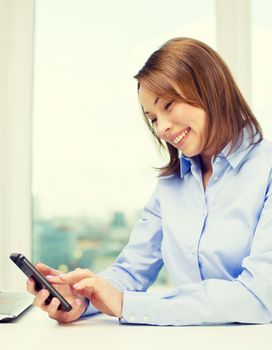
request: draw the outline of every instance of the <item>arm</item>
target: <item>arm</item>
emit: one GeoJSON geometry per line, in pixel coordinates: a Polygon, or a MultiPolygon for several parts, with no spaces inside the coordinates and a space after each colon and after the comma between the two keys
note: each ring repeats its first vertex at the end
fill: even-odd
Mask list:
{"type": "MultiPolygon", "coordinates": [[[[96,275],[100,276],[104,278],[120,291],[139,291],[143,292],[147,290],[150,285],[154,282],[163,264],[160,250],[162,237],[160,213],[160,208],[158,196],[158,184],[145,207],[141,216],[131,233],[129,242],[117,258],[115,262],[105,270],[96,275]]],[[[99,311],[90,303],[83,316],[90,315],[99,311]]]]}
{"type": "Polygon", "coordinates": [[[124,297],[121,323],[141,323],[159,325],[199,325],[229,323],[237,322],[240,323],[269,323],[272,319],[272,196],[271,175],[263,207],[255,232],[250,255],[244,258],[242,265],[243,269],[242,273],[235,279],[231,281],[226,280],[214,279],[203,280],[199,283],[186,284],[178,287],[169,293],[161,295],[156,295],[152,293],[141,293],[126,291],[124,293],[124,297]]]}

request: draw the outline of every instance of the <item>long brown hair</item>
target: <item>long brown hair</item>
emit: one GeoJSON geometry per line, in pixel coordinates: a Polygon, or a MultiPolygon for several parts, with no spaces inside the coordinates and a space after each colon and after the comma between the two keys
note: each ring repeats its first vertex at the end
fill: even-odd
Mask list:
{"type": "MultiPolygon", "coordinates": [[[[213,49],[203,42],[191,38],[179,37],[168,41],[150,56],[140,71],[134,76],[138,81],[138,92],[142,83],[152,92],[167,99],[173,99],[186,102],[205,111],[207,118],[206,140],[202,150],[206,150],[212,145],[215,157],[222,150],[223,142],[227,140],[232,142],[228,155],[242,143],[241,130],[246,125],[250,126],[251,138],[251,144],[257,144],[262,140],[263,136],[261,127],[241,93],[224,61],[213,49]],[[222,141],[222,133],[223,127],[226,132],[226,139],[222,141]],[[254,143],[253,138],[258,134],[259,140],[254,143]]],[[[166,166],[159,168],[160,172],[159,176],[171,175],[179,172],[180,165],[178,149],[166,142],[167,147],[170,158],[169,162],[166,166]]],[[[154,137],[159,150],[166,147],[158,136],[143,111],[144,119],[154,137]]]]}

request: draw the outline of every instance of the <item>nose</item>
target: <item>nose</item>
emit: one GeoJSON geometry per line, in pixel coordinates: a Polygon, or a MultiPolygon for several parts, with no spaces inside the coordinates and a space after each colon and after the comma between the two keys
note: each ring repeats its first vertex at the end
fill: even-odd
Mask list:
{"type": "Polygon", "coordinates": [[[167,140],[169,134],[172,127],[172,122],[168,120],[167,119],[162,117],[160,119],[158,116],[157,120],[157,124],[156,127],[157,135],[161,138],[165,140],[167,140]]]}

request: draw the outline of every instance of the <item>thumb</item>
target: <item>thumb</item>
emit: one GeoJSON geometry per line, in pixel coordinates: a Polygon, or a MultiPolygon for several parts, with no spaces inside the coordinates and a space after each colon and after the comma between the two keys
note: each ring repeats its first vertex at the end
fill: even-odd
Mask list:
{"type": "Polygon", "coordinates": [[[77,294],[90,300],[91,300],[95,293],[93,292],[95,292],[94,288],[90,287],[84,287],[86,288],[78,289],[74,289],[76,290],[76,294],[77,294]]]}

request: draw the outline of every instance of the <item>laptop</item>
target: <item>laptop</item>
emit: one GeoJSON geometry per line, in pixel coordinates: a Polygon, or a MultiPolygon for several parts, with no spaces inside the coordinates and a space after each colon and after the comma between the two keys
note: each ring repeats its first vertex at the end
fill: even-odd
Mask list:
{"type": "Polygon", "coordinates": [[[34,296],[29,293],[24,292],[6,291],[0,290],[0,322],[7,322],[11,321],[15,319],[19,316],[31,306],[34,298],[34,296]]]}

